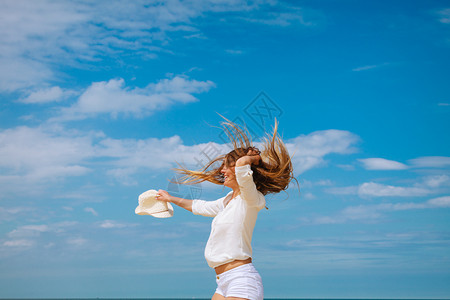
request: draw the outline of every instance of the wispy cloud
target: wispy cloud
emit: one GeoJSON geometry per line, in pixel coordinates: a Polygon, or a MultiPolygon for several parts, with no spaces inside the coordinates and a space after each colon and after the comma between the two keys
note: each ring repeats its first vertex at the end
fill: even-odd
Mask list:
{"type": "Polygon", "coordinates": [[[404,164],[396,161],[384,159],[382,158],[369,158],[365,159],[358,159],[363,165],[365,169],[370,170],[403,170],[408,168],[409,167],[404,164]]]}
{"type": "Polygon", "coordinates": [[[439,22],[446,24],[450,24],[450,8],[445,8],[447,9],[443,9],[437,12],[438,16],[440,17],[439,22]]]}
{"type": "Polygon", "coordinates": [[[20,217],[24,215],[28,215],[35,210],[34,208],[26,206],[18,206],[14,207],[10,207],[8,208],[4,207],[0,207],[0,222],[5,221],[10,221],[20,217]]]}
{"type": "Polygon", "coordinates": [[[71,135],[52,132],[43,128],[19,127],[0,131],[0,166],[3,170],[3,175],[0,176],[0,182],[5,182],[16,179],[28,182],[43,179],[56,178],[60,176],[76,176],[84,174],[90,170],[81,164],[85,159],[94,155],[92,145],[92,137],[71,135]]]}
{"type": "Polygon", "coordinates": [[[234,55],[240,55],[244,53],[244,51],[240,50],[229,49],[225,50],[226,53],[234,55]]]}
{"type": "Polygon", "coordinates": [[[433,192],[429,188],[415,187],[408,187],[396,186],[381,184],[373,182],[367,182],[359,185],[360,186],[339,187],[329,188],[324,190],[328,193],[339,195],[357,195],[363,198],[368,197],[418,197],[427,195],[433,192]]]}
{"type": "Polygon", "coordinates": [[[296,138],[289,140],[286,144],[289,150],[293,155],[293,162],[295,166],[295,170],[300,174],[312,168],[320,166],[326,165],[325,156],[332,153],[341,154],[349,154],[357,152],[356,144],[360,143],[360,138],[356,135],[348,131],[338,130],[331,129],[331,130],[316,131],[307,135],[302,135],[296,138]]]}
{"type": "Polygon", "coordinates": [[[312,218],[313,219],[303,218],[302,220],[307,223],[318,224],[339,224],[351,222],[372,222],[376,221],[384,216],[383,214],[389,212],[422,209],[445,208],[450,207],[450,196],[445,196],[441,197],[433,198],[425,202],[421,202],[417,203],[413,202],[403,203],[386,203],[374,205],[367,205],[351,206],[344,209],[335,215],[331,216],[324,216],[312,218]]]}
{"type": "Polygon", "coordinates": [[[368,170],[402,170],[412,168],[445,168],[450,166],[450,157],[438,156],[429,156],[425,157],[420,157],[408,160],[406,164],[399,162],[382,158],[374,158],[358,159],[359,162],[362,163],[363,167],[368,170]]]}
{"type": "Polygon", "coordinates": [[[136,224],[129,224],[116,221],[112,220],[106,220],[99,223],[99,227],[105,229],[115,229],[119,228],[134,227],[138,225],[136,224]]]}
{"type": "MultiPolygon", "coordinates": [[[[428,268],[445,270],[447,266],[446,250],[450,244],[448,234],[444,232],[422,231],[412,231],[388,232],[378,231],[374,232],[360,231],[355,235],[344,235],[340,236],[332,235],[328,237],[322,236],[311,238],[305,237],[294,238],[285,241],[278,239],[279,242],[266,245],[260,245],[259,252],[263,252],[263,259],[268,261],[275,255],[286,258],[289,262],[282,267],[294,267],[298,270],[305,270],[305,277],[315,273],[320,274],[327,274],[336,268],[344,272],[356,269],[360,271],[367,268],[371,270],[397,270],[401,268],[403,272],[419,266],[424,266],[428,268]],[[423,260],[423,251],[436,255],[436,260],[423,260]],[[411,261],[415,262],[412,267],[411,261]]],[[[271,268],[267,264],[264,268],[271,268]]]]}
{"type": "Polygon", "coordinates": [[[444,196],[442,197],[434,198],[427,201],[425,205],[429,207],[450,207],[450,196],[444,196]]]}
{"type": "Polygon", "coordinates": [[[83,209],[85,210],[84,211],[89,213],[95,216],[98,216],[98,212],[93,208],[91,207],[87,207],[83,209]]]}
{"type": "MultiPolygon", "coordinates": [[[[25,181],[28,186],[38,186],[42,188],[56,180],[61,180],[69,176],[83,176],[95,170],[116,179],[123,184],[133,185],[137,183],[135,175],[142,171],[149,170],[164,170],[176,166],[176,162],[196,168],[199,162],[204,160],[202,154],[207,147],[212,147],[220,154],[228,152],[230,146],[213,142],[190,145],[186,145],[178,135],[166,138],[128,139],[114,139],[107,137],[102,132],[87,132],[67,131],[60,127],[51,127],[45,126],[33,128],[23,126],[0,131],[0,153],[0,167],[4,171],[0,179],[0,185],[5,191],[9,190],[16,191],[22,187],[25,181]],[[108,168],[104,170],[97,170],[96,160],[108,158],[108,168]],[[158,160],[153,159],[158,156],[158,160]]],[[[347,154],[355,152],[354,144],[360,140],[357,136],[347,131],[331,130],[310,133],[288,141],[287,146],[290,152],[294,154],[293,160],[296,172],[301,173],[312,168],[326,165],[325,157],[329,154],[347,154]]],[[[69,193],[60,197],[70,197],[69,193]]],[[[164,84],[158,88],[164,90],[164,84]]]]}
{"type": "Polygon", "coordinates": [[[83,246],[88,243],[88,240],[82,237],[74,237],[66,240],[67,244],[71,246],[79,247],[83,246]]]}
{"type": "Polygon", "coordinates": [[[35,237],[40,235],[46,232],[55,232],[59,233],[63,232],[68,228],[73,226],[77,224],[76,222],[58,222],[60,223],[46,224],[42,224],[24,225],[20,226],[13,230],[8,233],[7,236],[12,238],[35,237]]]}
{"type": "Polygon", "coordinates": [[[450,184],[450,178],[448,175],[442,174],[440,175],[433,175],[425,177],[423,181],[423,185],[432,188],[437,188],[443,186],[449,186],[450,184]]]}
{"type": "Polygon", "coordinates": [[[85,13],[76,9],[75,3],[69,3],[42,1],[34,1],[29,3],[22,1],[2,1],[0,5],[0,46],[2,53],[0,60],[0,90],[8,91],[40,84],[52,78],[55,74],[52,67],[48,62],[48,58],[61,60],[68,56],[68,51],[63,51],[66,47],[71,50],[78,50],[80,54],[88,52],[88,45],[82,37],[85,33],[88,39],[87,32],[81,33],[80,25],[88,20],[85,13]],[[68,30],[73,32],[71,38],[66,34],[68,30]]]}
{"type": "Polygon", "coordinates": [[[130,87],[126,87],[124,79],[112,79],[106,82],[95,82],[82,93],[75,104],[68,108],[64,108],[61,115],[50,121],[64,121],[84,119],[90,117],[94,117],[100,114],[108,114],[115,118],[121,115],[139,117],[147,116],[156,111],[164,109],[176,103],[186,103],[199,101],[193,94],[207,92],[216,85],[210,81],[199,81],[176,75],[173,79],[163,79],[156,83],[152,83],[144,88],[130,87]]]}
{"type": "Polygon", "coordinates": [[[64,90],[58,86],[54,86],[49,88],[41,89],[32,92],[24,98],[19,100],[20,102],[30,104],[40,104],[54,102],[59,102],[64,100],[71,96],[75,95],[76,91],[64,90]]]}
{"type": "MultiPolygon", "coordinates": [[[[7,240],[3,242],[2,246],[9,248],[33,249],[40,244],[44,243],[49,244],[41,238],[46,234],[52,234],[54,238],[56,234],[59,235],[63,234],[70,228],[77,224],[77,222],[61,222],[49,224],[39,224],[23,225],[16,228],[6,234],[7,240]]],[[[5,252],[1,254],[6,254],[9,252],[5,252]]]]}
{"type": "Polygon", "coordinates": [[[258,23],[267,25],[284,27],[294,25],[300,25],[306,27],[314,27],[324,23],[325,18],[320,11],[296,6],[281,2],[273,1],[266,2],[262,1],[259,10],[253,10],[244,15],[239,17],[241,19],[253,23],[258,23]],[[278,9],[273,9],[275,7],[278,9]]]}
{"type": "Polygon", "coordinates": [[[8,237],[14,238],[23,237],[32,237],[40,235],[41,233],[50,231],[51,229],[48,225],[42,224],[44,225],[25,225],[18,228],[8,233],[8,237]]]}
{"type": "Polygon", "coordinates": [[[409,160],[408,159],[408,163],[413,167],[422,168],[443,168],[450,167],[450,157],[440,156],[427,156],[425,157],[421,157],[409,160]]]}
{"type": "Polygon", "coordinates": [[[28,2],[30,1],[1,1],[0,6],[0,48],[2,52],[0,59],[0,91],[14,91],[20,89],[30,89],[56,80],[62,67],[68,65],[82,67],[102,59],[106,56],[120,59],[124,49],[134,51],[134,55],[138,55],[145,59],[154,58],[162,51],[171,53],[170,46],[171,41],[177,38],[177,33],[187,36],[205,38],[203,34],[193,21],[208,14],[219,14],[228,13],[246,16],[241,18],[249,22],[255,22],[278,26],[287,26],[294,23],[310,26],[314,21],[305,21],[304,11],[297,7],[290,7],[275,13],[268,8],[280,6],[277,2],[256,1],[252,2],[231,0],[217,1],[198,0],[192,1],[169,1],[155,2],[150,4],[141,2],[116,2],[112,5],[106,2],[85,2],[81,1],[61,2],[46,0],[28,2]],[[256,12],[249,18],[249,12],[256,12]]]}
{"type": "Polygon", "coordinates": [[[367,65],[359,67],[353,68],[352,71],[357,72],[364,71],[381,67],[388,65],[390,64],[388,63],[381,63],[383,64],[367,65]]]}
{"type": "Polygon", "coordinates": [[[34,244],[35,243],[31,240],[25,239],[19,239],[15,240],[10,240],[3,242],[3,246],[10,247],[32,247],[34,244]]]}
{"type": "Polygon", "coordinates": [[[384,184],[373,182],[365,182],[359,185],[343,187],[332,187],[325,189],[325,192],[338,195],[357,195],[362,198],[373,197],[418,197],[445,192],[447,192],[450,185],[450,177],[444,173],[439,175],[431,175],[423,177],[411,186],[399,186],[384,184]]]}
{"type": "Polygon", "coordinates": [[[359,196],[363,197],[367,196],[378,197],[417,197],[426,195],[430,193],[428,189],[417,187],[406,187],[387,185],[377,183],[373,182],[368,182],[360,185],[357,192],[359,196]]]}

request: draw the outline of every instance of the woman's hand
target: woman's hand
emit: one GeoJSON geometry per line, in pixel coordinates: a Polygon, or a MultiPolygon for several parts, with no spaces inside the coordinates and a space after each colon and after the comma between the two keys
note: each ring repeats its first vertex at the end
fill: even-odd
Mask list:
{"type": "Polygon", "coordinates": [[[247,155],[250,159],[251,160],[251,164],[258,165],[261,159],[260,153],[261,153],[258,148],[253,147],[251,148],[250,148],[247,154],[247,155]]]}
{"type": "Polygon", "coordinates": [[[159,200],[167,202],[172,202],[172,196],[166,191],[161,189],[157,191],[156,200],[159,200]]]}
{"type": "Polygon", "coordinates": [[[261,159],[260,152],[258,148],[253,147],[248,150],[247,155],[238,159],[235,166],[242,166],[248,164],[258,165],[260,163],[261,159]]]}

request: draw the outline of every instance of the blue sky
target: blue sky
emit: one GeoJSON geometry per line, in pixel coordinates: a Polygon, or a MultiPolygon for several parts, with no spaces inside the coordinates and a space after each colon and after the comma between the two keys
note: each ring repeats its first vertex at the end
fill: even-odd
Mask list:
{"type": "Polygon", "coordinates": [[[254,263],[263,277],[266,297],[291,297],[450,298],[450,184],[449,97],[450,4],[444,1],[289,1],[190,0],[184,1],[0,1],[0,297],[211,297],[215,287],[214,275],[202,256],[211,220],[176,209],[173,219],[159,219],[134,214],[139,194],[149,189],[166,189],[179,195],[214,200],[228,191],[208,183],[193,187],[168,185],[177,161],[195,169],[209,155],[228,151],[219,127],[221,114],[236,122],[244,121],[256,140],[272,126],[275,117],[280,121],[280,132],[292,153],[300,194],[295,184],[285,193],[267,197],[269,210],[261,211],[253,238],[254,263]]]}

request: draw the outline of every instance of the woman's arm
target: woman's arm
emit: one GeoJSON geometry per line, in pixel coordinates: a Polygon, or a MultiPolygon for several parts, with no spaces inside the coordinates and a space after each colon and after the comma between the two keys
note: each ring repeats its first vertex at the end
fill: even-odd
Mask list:
{"type": "Polygon", "coordinates": [[[192,200],[171,196],[167,191],[163,190],[160,189],[157,194],[156,199],[159,200],[163,201],[170,202],[191,212],[192,212],[192,200]]]}
{"type": "Polygon", "coordinates": [[[260,207],[258,208],[262,209],[265,205],[265,199],[263,195],[258,191],[255,184],[253,180],[253,172],[251,169],[251,164],[257,165],[261,162],[261,158],[259,154],[259,149],[253,148],[248,151],[247,156],[242,157],[237,160],[235,165],[236,179],[239,185],[241,196],[250,206],[260,207]]]}

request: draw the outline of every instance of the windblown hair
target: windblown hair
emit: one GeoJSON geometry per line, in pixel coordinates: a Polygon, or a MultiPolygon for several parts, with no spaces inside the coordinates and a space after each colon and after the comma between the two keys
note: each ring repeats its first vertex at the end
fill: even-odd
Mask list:
{"type": "MultiPolygon", "coordinates": [[[[261,159],[258,165],[250,165],[253,172],[253,179],[258,190],[265,195],[272,193],[277,193],[287,189],[292,179],[296,180],[293,174],[293,168],[290,156],[282,140],[277,133],[278,124],[275,120],[275,124],[272,135],[267,134],[263,142],[263,149],[260,154],[261,159]]],[[[224,166],[233,167],[238,159],[247,155],[250,149],[259,150],[253,146],[247,130],[241,128],[236,124],[226,119],[226,122],[222,122],[222,126],[230,141],[234,149],[228,153],[220,156],[212,160],[208,163],[199,171],[195,171],[189,170],[181,166],[175,170],[184,175],[179,182],[183,184],[193,184],[208,181],[213,183],[222,185],[224,182],[224,177],[221,171],[224,166]]]]}

